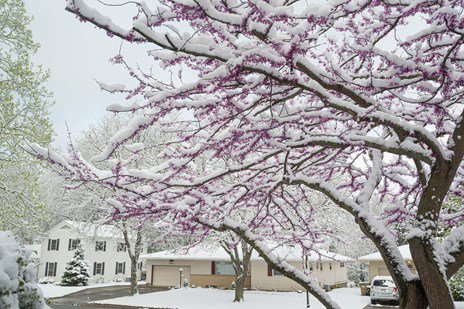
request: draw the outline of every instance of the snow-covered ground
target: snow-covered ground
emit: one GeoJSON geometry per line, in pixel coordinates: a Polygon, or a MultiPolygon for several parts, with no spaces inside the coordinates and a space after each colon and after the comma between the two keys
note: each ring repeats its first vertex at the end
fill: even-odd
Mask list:
{"type": "Polygon", "coordinates": [[[51,298],[60,297],[76,292],[87,289],[94,288],[109,286],[122,285],[128,285],[131,283],[125,282],[109,282],[105,283],[93,284],[86,286],[75,286],[77,287],[69,286],[62,286],[51,284],[38,284],[38,285],[42,291],[45,298],[51,298]]]}
{"type": "MultiPolygon", "coordinates": [[[[134,306],[161,307],[185,309],[201,309],[210,308],[233,309],[250,309],[261,308],[272,309],[295,308],[306,308],[306,293],[285,292],[245,291],[245,301],[241,303],[233,303],[234,291],[202,288],[188,289],[176,289],[164,292],[158,292],[139,295],[132,297],[125,297],[95,302],[101,304],[130,305],[134,306]]],[[[350,309],[359,309],[364,307],[370,303],[369,297],[361,297],[359,288],[343,288],[333,290],[330,293],[335,300],[345,308],[350,309]]],[[[311,309],[321,309],[325,308],[314,297],[310,296],[310,301],[311,309]]]]}
{"type": "MultiPolygon", "coordinates": [[[[234,291],[213,289],[198,288],[190,289],[176,289],[163,292],[159,292],[137,295],[133,297],[124,297],[95,302],[101,304],[125,305],[134,306],[191,309],[220,308],[223,309],[253,309],[260,308],[273,309],[296,308],[306,308],[306,293],[284,292],[246,291],[244,296],[246,301],[239,303],[232,303],[234,291]]],[[[366,296],[361,296],[359,288],[340,288],[329,292],[333,299],[345,309],[361,309],[370,303],[370,298],[366,296]]],[[[323,309],[324,307],[314,297],[310,296],[310,309],[323,309]]],[[[456,309],[464,309],[464,303],[456,303],[456,309]]]]}

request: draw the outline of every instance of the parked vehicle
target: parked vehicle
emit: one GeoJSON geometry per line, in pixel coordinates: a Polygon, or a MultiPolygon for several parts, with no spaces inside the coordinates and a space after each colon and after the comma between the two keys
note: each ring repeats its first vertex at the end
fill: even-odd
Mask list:
{"type": "Polygon", "coordinates": [[[398,290],[391,276],[375,276],[371,284],[370,290],[371,304],[376,304],[380,302],[390,302],[399,303],[399,297],[398,290]]]}

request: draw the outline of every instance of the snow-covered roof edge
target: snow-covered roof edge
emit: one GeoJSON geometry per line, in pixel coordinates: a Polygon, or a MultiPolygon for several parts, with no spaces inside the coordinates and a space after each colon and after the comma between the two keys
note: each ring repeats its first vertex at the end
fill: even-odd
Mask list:
{"type": "MultiPolygon", "coordinates": [[[[229,255],[220,247],[213,249],[209,248],[205,249],[200,247],[194,247],[186,252],[186,249],[174,250],[169,250],[148,254],[142,255],[140,259],[149,260],[189,260],[220,261],[230,261],[229,255]]],[[[354,259],[341,255],[323,250],[319,250],[319,253],[313,252],[308,257],[308,261],[329,261],[350,262],[354,259]]],[[[302,261],[301,254],[299,250],[295,248],[288,248],[286,251],[281,248],[276,254],[288,261],[302,261]]],[[[251,258],[252,261],[258,261],[265,260],[254,251],[251,258]]]]}
{"type": "MultiPolygon", "coordinates": [[[[372,253],[358,258],[359,261],[382,261],[383,259],[379,251],[372,253]]],[[[409,245],[402,245],[404,246],[399,246],[398,248],[401,254],[405,260],[412,260],[412,257],[409,249],[409,245]]]]}
{"type": "Polygon", "coordinates": [[[48,235],[55,230],[59,229],[66,225],[70,226],[70,228],[74,229],[79,235],[89,237],[112,238],[119,239],[123,239],[123,235],[121,230],[114,225],[102,224],[98,224],[85,222],[81,222],[69,220],[63,220],[57,224],[47,231],[47,235],[48,235]]]}

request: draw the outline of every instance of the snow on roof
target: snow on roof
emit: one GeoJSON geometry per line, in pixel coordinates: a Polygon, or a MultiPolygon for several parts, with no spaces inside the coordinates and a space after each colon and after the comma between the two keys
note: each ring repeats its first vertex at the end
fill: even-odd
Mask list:
{"type": "Polygon", "coordinates": [[[122,231],[115,226],[112,225],[96,224],[84,222],[80,222],[65,220],[58,225],[63,226],[67,225],[71,227],[77,229],[80,235],[91,237],[116,238],[123,238],[122,231]]]}
{"type": "Polygon", "coordinates": [[[24,245],[24,247],[25,251],[30,252],[30,254],[29,258],[32,259],[40,259],[41,253],[41,244],[33,244],[31,245],[24,245]]]}
{"type": "MultiPolygon", "coordinates": [[[[371,254],[359,257],[358,260],[361,261],[379,261],[383,260],[380,253],[378,251],[371,254]]],[[[401,254],[405,260],[412,260],[412,257],[409,249],[409,245],[402,245],[404,246],[399,246],[398,248],[401,254]]]]}
{"type": "MultiPolygon", "coordinates": [[[[142,259],[147,260],[203,260],[226,261],[230,261],[230,257],[224,249],[220,246],[214,247],[208,247],[199,246],[188,249],[169,250],[143,255],[141,257],[142,259]]],[[[353,260],[348,257],[323,250],[318,250],[318,252],[312,252],[308,257],[308,261],[330,261],[334,260],[342,262],[348,262],[353,260]]],[[[302,261],[302,252],[299,248],[287,246],[289,247],[278,247],[273,252],[288,261],[302,261]]],[[[263,260],[256,251],[254,251],[250,260],[263,260]]]]}

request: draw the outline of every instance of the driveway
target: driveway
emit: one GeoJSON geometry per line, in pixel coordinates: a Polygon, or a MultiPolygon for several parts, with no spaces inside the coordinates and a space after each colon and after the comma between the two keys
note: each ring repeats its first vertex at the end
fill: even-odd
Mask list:
{"type": "MultiPolygon", "coordinates": [[[[120,297],[129,296],[130,292],[130,286],[122,286],[111,286],[96,288],[91,288],[70,294],[62,297],[48,299],[51,302],[50,307],[53,309],[91,309],[114,308],[122,309],[127,308],[135,308],[133,307],[126,307],[116,306],[112,307],[106,306],[88,304],[89,302],[120,297]]],[[[139,292],[142,294],[153,292],[160,291],[163,289],[158,289],[146,286],[139,286],[139,292]]]]}

